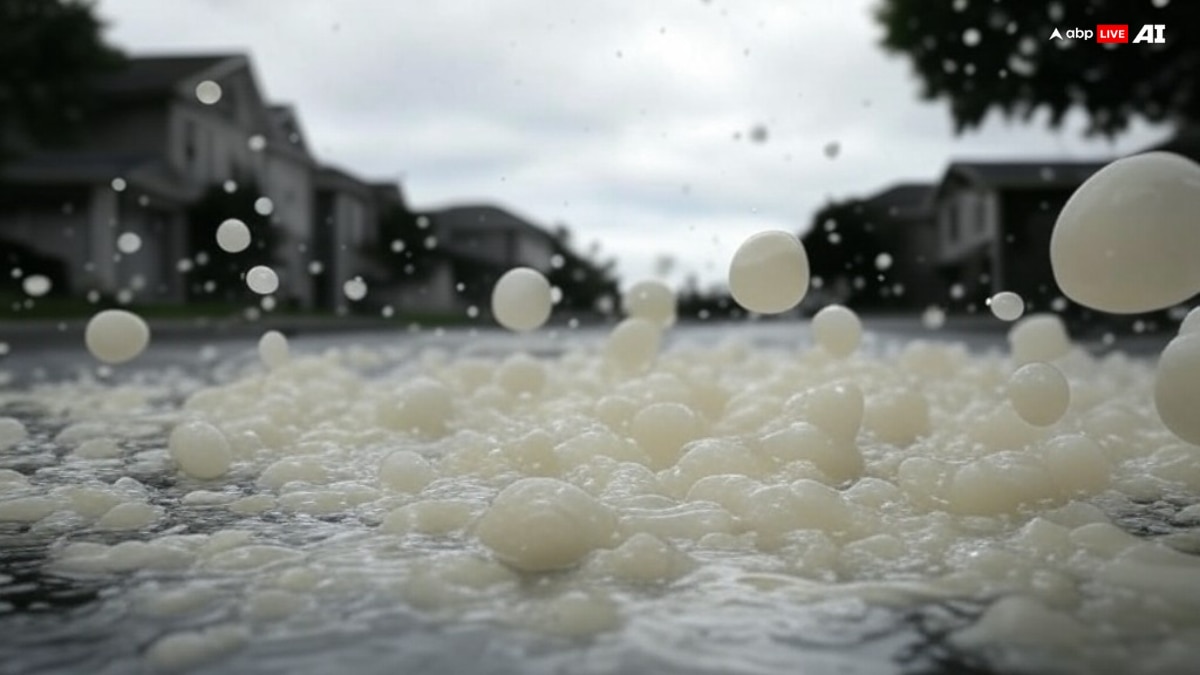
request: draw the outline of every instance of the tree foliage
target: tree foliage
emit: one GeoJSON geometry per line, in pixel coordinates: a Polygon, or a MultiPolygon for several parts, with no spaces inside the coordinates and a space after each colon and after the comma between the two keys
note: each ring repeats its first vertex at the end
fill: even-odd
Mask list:
{"type": "Polygon", "coordinates": [[[94,13],[92,3],[81,0],[0,0],[0,89],[0,160],[16,152],[15,138],[25,137],[42,146],[69,142],[78,134],[87,116],[98,104],[93,87],[98,76],[117,68],[124,62],[122,54],[104,42],[101,23],[94,13]]]}
{"type": "Polygon", "coordinates": [[[884,29],[883,48],[908,57],[922,83],[925,99],[947,99],[957,132],[978,127],[992,110],[1027,120],[1039,110],[1048,110],[1051,127],[1059,127],[1069,109],[1084,110],[1089,120],[1087,132],[1111,137],[1122,132],[1134,118],[1185,125],[1200,122],[1200,41],[1188,33],[1200,24],[1200,1],[1174,0],[1165,3],[1146,0],[1056,0],[1049,2],[1019,0],[882,0],[876,16],[884,29]],[[1071,28],[1096,30],[1097,24],[1127,24],[1131,43],[1105,45],[1083,40],[1049,40],[1055,27],[1065,34],[1071,28]],[[1164,44],[1132,43],[1143,24],[1164,24],[1164,44]]]}

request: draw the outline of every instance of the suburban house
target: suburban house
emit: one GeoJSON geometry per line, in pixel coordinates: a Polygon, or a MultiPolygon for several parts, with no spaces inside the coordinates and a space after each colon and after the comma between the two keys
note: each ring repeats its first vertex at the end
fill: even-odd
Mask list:
{"type": "Polygon", "coordinates": [[[294,109],[267,103],[245,55],[140,56],[97,83],[103,104],[102,113],[89,119],[82,141],[64,149],[32,148],[0,167],[0,252],[48,270],[58,293],[80,296],[94,291],[109,297],[126,294],[136,303],[177,303],[188,297],[180,262],[203,264],[199,251],[190,250],[186,209],[216,184],[232,191],[242,184],[253,184],[266,199],[278,246],[279,300],[301,308],[333,303],[345,275],[355,267],[346,255],[330,261],[326,274],[311,275],[311,250],[356,251],[374,230],[370,202],[378,190],[340,171],[322,168],[311,154],[294,109]],[[139,235],[141,249],[123,253],[117,249],[117,238],[126,232],[139,235]],[[212,82],[220,89],[214,101],[212,82]]]}
{"type": "Polygon", "coordinates": [[[389,300],[398,306],[421,308],[430,311],[464,311],[473,306],[482,312],[489,308],[491,287],[502,274],[513,267],[526,265],[549,275],[557,264],[562,265],[561,258],[556,258],[562,244],[547,230],[511,212],[493,205],[464,205],[423,212],[417,222],[426,233],[420,245],[435,254],[429,257],[429,264],[408,283],[397,285],[390,291],[389,300]]]}
{"type": "Polygon", "coordinates": [[[945,286],[955,290],[950,297],[951,306],[964,307],[973,303],[978,309],[994,293],[1004,290],[1020,293],[1031,310],[1046,310],[1059,295],[1049,262],[1049,241],[1057,215],[1076,188],[1105,164],[1098,162],[977,162],[961,161],[950,164],[932,196],[932,209],[936,217],[937,245],[932,250],[932,257],[945,286]]]}

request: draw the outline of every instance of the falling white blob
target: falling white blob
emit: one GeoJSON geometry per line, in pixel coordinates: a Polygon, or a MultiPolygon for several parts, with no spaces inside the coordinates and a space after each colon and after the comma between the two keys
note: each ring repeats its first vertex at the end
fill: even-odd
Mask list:
{"type": "Polygon", "coordinates": [[[279,282],[278,277],[274,270],[267,266],[259,265],[250,269],[246,275],[246,282],[248,287],[253,291],[261,295],[266,295],[274,293],[279,288],[279,282]]]}
{"type": "Polygon", "coordinates": [[[1025,306],[1021,296],[1013,292],[1007,291],[1002,291],[991,297],[988,301],[991,311],[995,317],[1004,321],[1014,321],[1018,319],[1023,315],[1025,306]]]}
{"type": "Polygon", "coordinates": [[[275,370],[286,365],[290,357],[290,348],[287,338],[278,331],[272,330],[264,333],[258,343],[258,352],[261,360],[268,369],[275,370]]]}
{"type": "Polygon", "coordinates": [[[1196,415],[1196,401],[1200,399],[1200,334],[1191,333],[1175,337],[1162,352],[1157,368],[1154,395],[1155,406],[1161,420],[1170,431],[1182,440],[1195,445],[1200,445],[1200,415],[1196,415]]]}
{"type": "Polygon", "coordinates": [[[22,281],[22,288],[27,295],[35,298],[44,296],[52,289],[52,282],[48,277],[41,275],[31,275],[26,277],[22,281]]]}
{"type": "Polygon", "coordinates": [[[343,287],[343,291],[346,297],[352,301],[360,301],[367,295],[368,287],[364,280],[360,277],[355,277],[344,282],[343,287]]]}
{"type": "Polygon", "coordinates": [[[836,358],[844,358],[850,355],[858,348],[862,337],[862,322],[854,311],[841,305],[830,305],[819,311],[813,318],[812,327],[815,340],[820,346],[836,358]]]}
{"type": "Polygon", "coordinates": [[[135,253],[141,249],[142,243],[141,237],[137,234],[132,232],[125,232],[118,236],[116,243],[117,249],[124,254],[131,254],[135,253]]]}
{"type": "Polygon", "coordinates": [[[944,326],[946,319],[945,311],[941,308],[936,306],[929,306],[922,314],[922,323],[928,330],[938,330],[944,326]]]}
{"type": "Polygon", "coordinates": [[[1196,227],[1196,214],[1200,212],[1200,164],[1168,152],[1152,152],[1116,160],[1093,175],[1076,190],[1059,214],[1051,236],[1050,253],[1053,272],[1059,287],[1068,298],[1091,309],[1118,314],[1157,311],[1185,301],[1200,292],[1200,265],[1196,264],[1196,251],[1200,251],[1200,227],[1196,227]]]}
{"type": "Polygon", "coordinates": [[[132,360],[144,351],[150,341],[150,331],[148,326],[140,316],[125,310],[111,309],[99,312],[90,319],[85,329],[85,344],[90,353],[99,360],[108,364],[118,364],[132,360]]]}
{"type": "Polygon", "coordinates": [[[247,144],[249,149],[254,152],[260,152],[266,148],[267,142],[264,136],[256,134],[249,137],[247,144]]]}
{"type": "Polygon", "coordinates": [[[251,233],[247,225],[239,219],[233,218],[223,221],[218,227],[216,233],[216,242],[221,249],[230,253],[238,253],[248,248],[251,243],[251,233]]]}
{"type": "Polygon", "coordinates": [[[765,231],[751,236],[735,252],[729,268],[729,286],[732,297],[740,306],[750,311],[762,314],[776,314],[790,310],[800,303],[806,294],[809,283],[809,265],[804,246],[793,233],[782,231],[765,231]]]}
{"type": "Polygon", "coordinates": [[[552,309],[552,296],[549,282],[539,271],[526,267],[519,267],[510,270],[503,275],[494,286],[491,298],[492,314],[500,325],[513,331],[522,332],[535,330],[544,324],[549,317],[552,309]]]}
{"type": "Polygon", "coordinates": [[[273,201],[268,197],[263,196],[255,200],[254,209],[257,214],[264,216],[270,215],[274,209],[273,201]]]}
{"type": "Polygon", "coordinates": [[[201,82],[196,86],[195,93],[197,100],[206,105],[212,105],[216,103],[221,99],[222,93],[222,89],[218,83],[210,80],[206,80],[201,82]]]}
{"type": "Polygon", "coordinates": [[[1019,364],[1041,361],[1049,362],[1067,355],[1070,350],[1070,341],[1065,325],[1057,315],[1042,313],[1029,316],[1014,324],[1007,335],[1014,361],[1019,364]]]}
{"type": "Polygon", "coordinates": [[[877,270],[882,271],[888,270],[893,264],[893,259],[891,255],[885,252],[879,254],[875,259],[875,266],[877,270]]]}
{"type": "Polygon", "coordinates": [[[1060,420],[1069,407],[1070,397],[1069,383],[1059,369],[1050,364],[1042,362],[1032,362],[1022,366],[1012,374],[1007,386],[1007,391],[1010,402],[1020,417],[1028,423],[1035,426],[1049,426],[1060,420]]]}
{"type": "Polygon", "coordinates": [[[127,182],[122,177],[117,177],[111,180],[111,188],[116,192],[123,192],[127,186],[127,182]]]}
{"type": "Polygon", "coordinates": [[[632,317],[642,318],[656,322],[665,327],[673,325],[676,319],[676,298],[674,292],[663,282],[656,280],[646,280],[634,284],[623,296],[622,303],[627,314],[632,317]]]}

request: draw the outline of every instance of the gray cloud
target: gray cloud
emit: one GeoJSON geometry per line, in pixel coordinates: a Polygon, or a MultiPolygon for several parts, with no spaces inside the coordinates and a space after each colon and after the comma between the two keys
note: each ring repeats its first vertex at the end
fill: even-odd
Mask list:
{"type": "Polygon", "coordinates": [[[669,252],[680,260],[679,275],[695,270],[707,280],[719,280],[738,241],[763,228],[802,229],[825,199],[867,193],[901,179],[935,179],[950,158],[1102,156],[1138,148],[1163,134],[1139,126],[1113,147],[1080,138],[1077,118],[1060,134],[995,120],[982,132],[955,139],[944,106],[917,102],[917,86],[904,62],[882,54],[867,0],[840,2],[704,2],[700,0],[557,2],[550,0],[473,1],[351,0],[337,3],[314,0],[103,0],[99,10],[112,22],[111,38],[133,51],[247,49],[270,97],[297,104],[311,144],[323,159],[368,177],[403,177],[409,198],[418,207],[469,199],[501,203],[542,223],[567,222],[580,242],[600,241],[604,252],[618,257],[627,282],[651,274],[656,257],[669,252]],[[750,128],[762,124],[769,134],[762,144],[748,139],[750,128]],[[833,139],[842,145],[837,160],[827,159],[822,148],[833,139]]]}

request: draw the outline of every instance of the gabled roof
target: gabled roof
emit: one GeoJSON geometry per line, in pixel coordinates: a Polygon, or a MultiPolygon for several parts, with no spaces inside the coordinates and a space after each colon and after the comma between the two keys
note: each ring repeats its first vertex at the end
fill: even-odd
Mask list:
{"type": "Polygon", "coordinates": [[[1004,189],[1051,189],[1055,188],[1072,189],[1083,182],[1107,163],[1095,161],[1026,161],[1022,162],[960,161],[949,164],[942,181],[943,186],[950,177],[958,176],[976,185],[1004,189]]]}
{"type": "Polygon", "coordinates": [[[228,61],[236,59],[245,60],[244,56],[237,54],[210,54],[206,55],[174,55],[133,57],[127,60],[124,67],[99,78],[97,85],[103,92],[130,96],[149,96],[168,95],[177,87],[228,61]]]}
{"type": "Polygon", "coordinates": [[[460,228],[504,228],[518,230],[554,241],[554,236],[547,230],[503,208],[489,204],[469,204],[448,207],[426,213],[439,227],[460,228]]]}
{"type": "Polygon", "coordinates": [[[932,202],[936,189],[936,185],[924,183],[900,183],[884,189],[864,200],[864,205],[871,210],[885,215],[892,219],[918,219],[928,215],[932,207],[932,202]]]}

